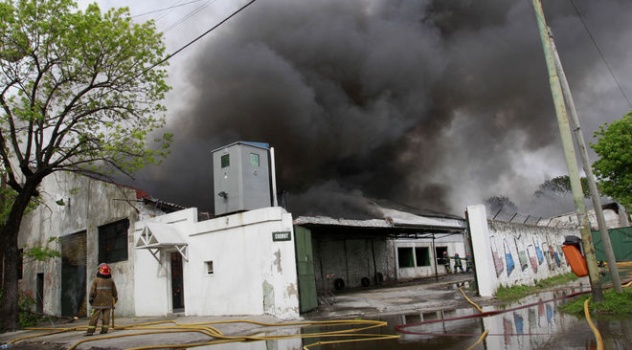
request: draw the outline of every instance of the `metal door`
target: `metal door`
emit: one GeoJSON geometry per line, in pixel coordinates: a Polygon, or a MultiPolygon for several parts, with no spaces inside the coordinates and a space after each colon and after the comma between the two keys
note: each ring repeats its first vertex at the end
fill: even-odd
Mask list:
{"type": "Polygon", "coordinates": [[[87,259],[86,248],[87,250],[86,231],[61,237],[62,271],[61,277],[62,283],[61,290],[62,294],[61,296],[62,316],[76,316],[83,317],[87,316],[86,303],[86,280],[87,276],[86,263],[87,259]]]}
{"type": "Polygon", "coordinates": [[[184,299],[184,294],[183,289],[184,289],[182,257],[179,252],[171,252],[171,274],[172,296],[172,307],[174,311],[183,311],[185,306],[184,299]]]}
{"type": "Polygon", "coordinates": [[[311,235],[311,231],[303,227],[295,226],[294,228],[295,240],[296,258],[298,277],[299,304],[300,312],[303,313],[313,310],[318,306],[317,294],[315,282],[313,255],[311,235]]]}

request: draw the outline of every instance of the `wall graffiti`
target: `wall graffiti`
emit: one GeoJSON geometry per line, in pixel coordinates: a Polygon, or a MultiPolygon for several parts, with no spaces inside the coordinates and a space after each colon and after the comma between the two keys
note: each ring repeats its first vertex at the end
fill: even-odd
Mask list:
{"type": "Polygon", "coordinates": [[[561,250],[561,243],[557,236],[544,232],[523,232],[517,233],[513,230],[506,230],[500,225],[489,227],[493,234],[489,236],[492,258],[497,278],[501,284],[513,284],[513,282],[524,282],[547,278],[555,274],[564,273],[568,266],[561,250]]]}
{"type": "Polygon", "coordinates": [[[481,296],[493,296],[500,286],[531,285],[554,276],[571,272],[560,250],[566,236],[577,234],[576,229],[529,225],[496,221],[487,219],[484,205],[468,206],[468,219],[475,265],[479,267],[487,265],[488,269],[480,268],[476,269],[478,286],[478,290],[481,296]]]}

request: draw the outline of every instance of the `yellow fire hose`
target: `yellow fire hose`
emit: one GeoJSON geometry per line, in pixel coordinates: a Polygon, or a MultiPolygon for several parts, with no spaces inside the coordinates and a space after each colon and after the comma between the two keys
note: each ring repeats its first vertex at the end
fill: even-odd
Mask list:
{"type": "MultiPolygon", "coordinates": [[[[133,325],[116,327],[116,331],[137,331],[132,333],[97,336],[83,339],[70,346],[67,350],[72,350],[81,344],[88,342],[101,340],[144,335],[193,332],[203,334],[212,339],[198,343],[151,345],[129,348],[128,350],[163,349],[174,349],[187,348],[233,342],[294,339],[299,338],[337,338],[336,340],[324,341],[304,346],[303,349],[307,350],[320,344],[348,342],[371,341],[391,339],[398,339],[400,335],[391,335],[359,333],[376,328],[386,326],[387,322],[374,320],[349,320],[315,321],[284,323],[269,323],[246,320],[231,320],[227,321],[207,322],[188,324],[183,324],[172,321],[164,321],[144,323],[133,325]],[[242,336],[227,336],[212,325],[225,324],[229,323],[245,323],[268,327],[305,327],[312,326],[319,327],[326,326],[330,327],[359,326],[346,329],[312,333],[297,332],[297,334],[275,335],[268,336],[259,334],[242,336]]],[[[49,332],[17,338],[9,342],[13,344],[28,339],[66,332],[79,331],[86,331],[86,326],[67,328],[27,328],[27,330],[44,330],[49,332]]]]}
{"type": "MultiPolygon", "coordinates": [[[[313,347],[326,344],[393,339],[398,339],[400,335],[369,334],[360,332],[387,325],[385,321],[369,320],[348,320],[314,321],[283,323],[269,323],[246,320],[234,320],[185,324],[172,321],[162,321],[150,322],[127,326],[115,327],[114,305],[112,311],[112,329],[120,330],[141,331],[127,334],[119,334],[82,339],[67,349],[72,350],[81,344],[86,342],[125,337],[131,337],[145,335],[171,333],[198,332],[214,339],[208,341],[196,343],[180,344],[152,345],[131,348],[127,350],[166,349],[188,348],[234,342],[290,339],[295,338],[338,338],[347,337],[351,339],[342,339],[322,341],[303,346],[303,350],[308,350],[313,347]],[[224,324],[229,323],[245,323],[268,327],[292,327],[325,326],[335,327],[349,325],[363,325],[364,327],[325,332],[267,336],[261,335],[239,336],[227,336],[211,325],[224,324]],[[173,324],[166,327],[165,324],[173,324]]],[[[86,326],[66,328],[25,328],[29,330],[41,330],[49,332],[25,336],[11,340],[7,344],[13,344],[29,339],[68,332],[79,331],[86,331],[86,326]]],[[[594,333],[597,340],[598,350],[603,350],[603,343],[601,335],[592,322],[588,308],[589,299],[585,301],[584,307],[585,313],[590,326],[594,333]]],[[[483,312],[482,308],[472,301],[461,288],[459,290],[467,301],[475,307],[479,312],[483,312]]],[[[483,341],[488,333],[486,329],[474,344],[467,349],[473,349],[483,341]]],[[[631,287],[631,281],[623,287],[631,287]]]]}
{"type": "Polygon", "coordinates": [[[588,323],[595,336],[597,345],[597,350],[602,350],[604,349],[602,337],[599,331],[592,321],[589,310],[588,306],[590,301],[589,297],[584,303],[584,312],[588,323]]]}

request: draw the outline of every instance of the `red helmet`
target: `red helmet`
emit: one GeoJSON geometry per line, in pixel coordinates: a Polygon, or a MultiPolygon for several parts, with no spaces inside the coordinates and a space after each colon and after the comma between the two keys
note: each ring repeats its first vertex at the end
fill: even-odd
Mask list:
{"type": "Polygon", "coordinates": [[[111,274],[111,272],[110,268],[107,264],[103,263],[101,264],[100,264],[98,269],[100,274],[107,276],[111,274]]]}

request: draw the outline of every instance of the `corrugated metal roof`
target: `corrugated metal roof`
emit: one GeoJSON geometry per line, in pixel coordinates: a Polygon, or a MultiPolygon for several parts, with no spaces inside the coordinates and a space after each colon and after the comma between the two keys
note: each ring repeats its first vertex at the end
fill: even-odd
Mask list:
{"type": "Polygon", "coordinates": [[[454,230],[463,230],[467,228],[467,224],[465,219],[452,216],[447,217],[433,216],[422,216],[394,209],[382,207],[373,202],[374,208],[374,213],[380,212],[381,218],[362,220],[356,220],[323,216],[300,216],[294,220],[294,225],[305,225],[309,224],[318,225],[325,225],[372,228],[396,228],[400,227],[404,228],[432,228],[454,230]]]}

